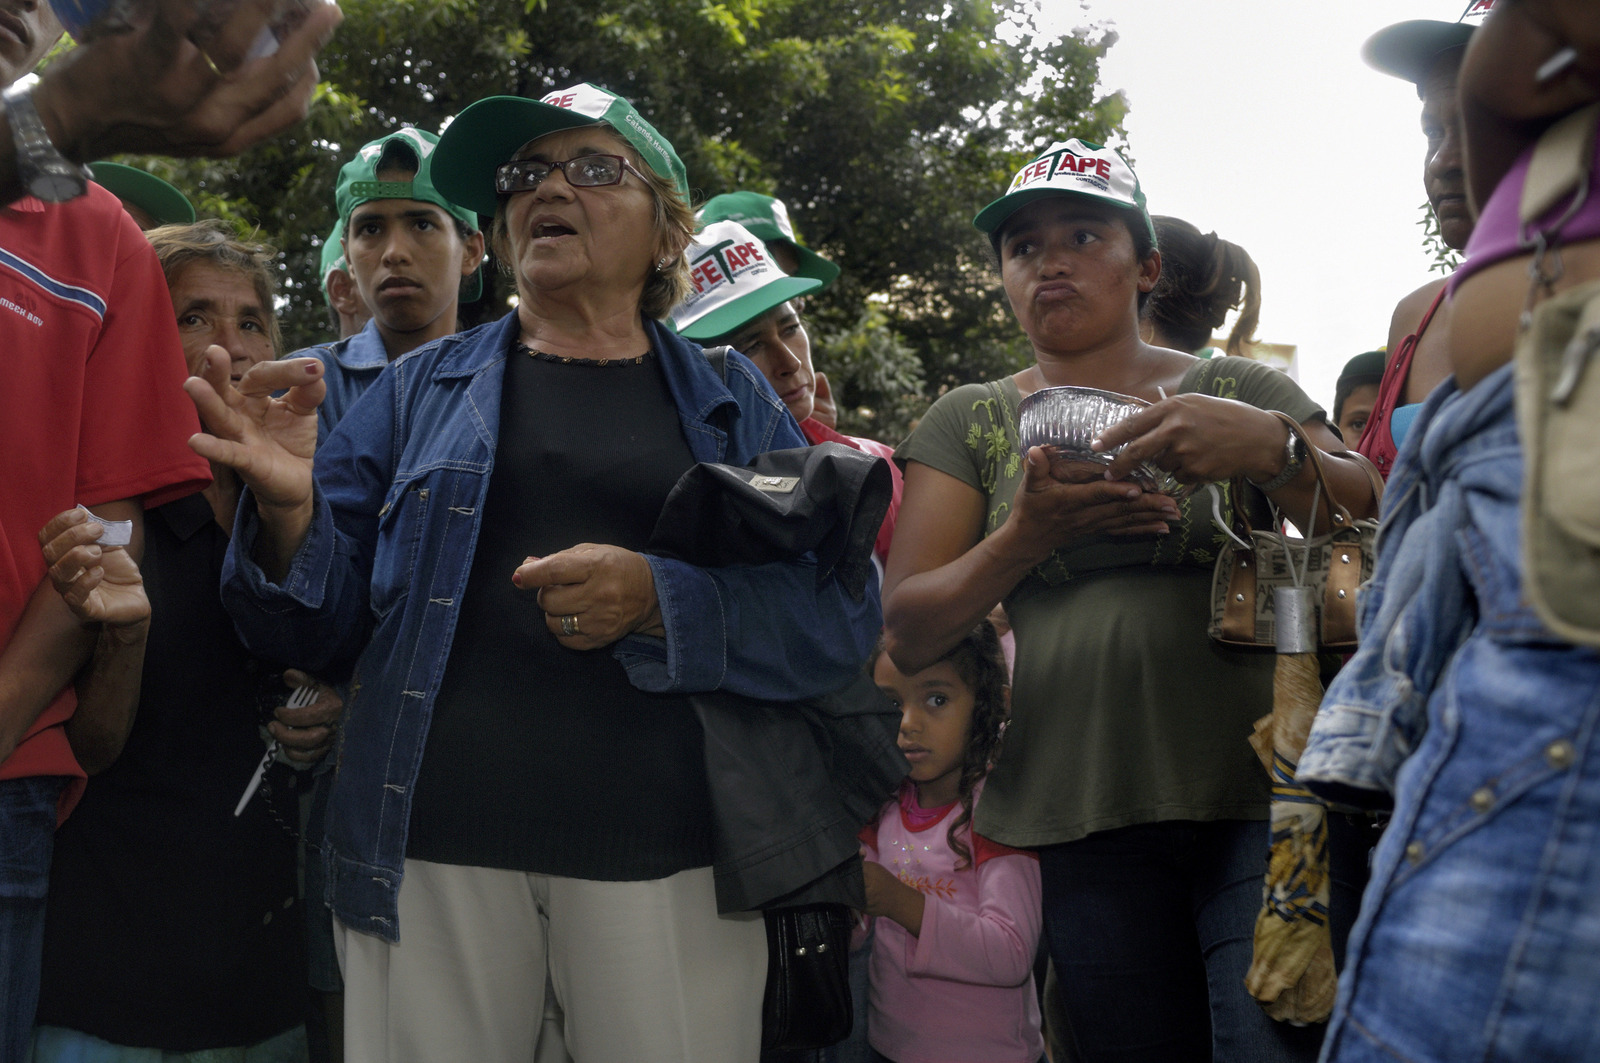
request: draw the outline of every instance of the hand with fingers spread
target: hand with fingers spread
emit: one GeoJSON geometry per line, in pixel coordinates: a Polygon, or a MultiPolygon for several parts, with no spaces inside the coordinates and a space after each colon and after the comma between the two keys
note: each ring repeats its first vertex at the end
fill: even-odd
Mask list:
{"type": "Polygon", "coordinates": [[[1092,447],[1100,453],[1124,446],[1104,475],[1111,480],[1129,476],[1141,463],[1148,462],[1172,473],[1183,484],[1201,484],[1228,480],[1239,475],[1258,482],[1269,481],[1283,469],[1287,430],[1271,413],[1242,402],[1199,394],[1181,394],[1160,401],[1107,429],[1092,447]]]}
{"type": "Polygon", "coordinates": [[[1012,514],[1006,525],[1018,549],[1034,563],[1042,561],[1054,550],[1103,534],[1127,536],[1165,533],[1180,516],[1176,502],[1169,496],[1146,492],[1132,482],[1106,479],[1104,467],[1091,462],[1051,461],[1043,447],[1033,447],[1027,452],[1023,480],[1012,500],[1012,514]]]}
{"type": "Polygon", "coordinates": [[[344,703],[335,690],[300,670],[290,669],[283,673],[284,684],[292,688],[315,686],[315,699],[308,705],[301,707],[280,706],[274,713],[274,719],[268,723],[268,731],[280,744],[286,757],[299,764],[312,764],[323,758],[333,746],[344,703]]]}
{"type": "Polygon", "coordinates": [[[526,591],[535,591],[549,629],[562,645],[579,651],[607,646],[634,632],[659,636],[664,634],[652,571],[643,555],[617,547],[584,543],[542,558],[529,558],[512,574],[514,585],[526,591]]]}
{"type": "Polygon", "coordinates": [[[97,541],[103,526],[81,509],[75,508],[54,516],[38,534],[53,586],[81,621],[123,628],[149,621],[150,607],[139,566],[124,547],[99,545],[97,541]]]}
{"type": "Polygon", "coordinates": [[[236,154],[304,118],[319,76],[314,59],[343,17],[334,4],[311,3],[303,20],[283,36],[275,53],[249,60],[246,56],[254,40],[275,21],[276,0],[239,0],[218,26],[205,5],[183,0],[145,0],[134,6],[127,25],[95,34],[46,69],[33,97],[53,142],[68,159],[81,162],[123,152],[222,157],[236,154]]]}
{"type": "Polygon", "coordinates": [[[312,502],[312,462],[317,440],[317,408],[325,395],[324,368],[314,357],[261,362],[251,367],[235,387],[230,381],[227,351],[215,345],[207,350],[203,376],[190,377],[184,385],[207,431],[191,437],[190,447],[214,464],[233,468],[255,494],[258,509],[269,529],[281,528],[291,542],[290,555],[309,522],[312,502]]]}

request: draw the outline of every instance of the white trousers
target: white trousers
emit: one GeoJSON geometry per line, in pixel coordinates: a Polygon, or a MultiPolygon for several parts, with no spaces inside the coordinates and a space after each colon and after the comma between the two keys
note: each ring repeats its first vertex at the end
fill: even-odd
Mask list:
{"type": "Polygon", "coordinates": [[[711,868],[692,869],[663,879],[638,882],[603,882],[407,860],[398,902],[401,942],[395,945],[334,922],[345,986],[345,1052],[347,1063],[557,1063],[567,1057],[579,1063],[756,1063],[760,1055],[761,1014],[767,963],[765,928],[760,913],[717,916],[711,868]]]}

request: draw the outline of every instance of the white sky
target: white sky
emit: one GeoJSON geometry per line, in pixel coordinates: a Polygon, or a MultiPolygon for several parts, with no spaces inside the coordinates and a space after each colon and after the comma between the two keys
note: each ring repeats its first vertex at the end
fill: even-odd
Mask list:
{"type": "Polygon", "coordinates": [[[1082,13],[1066,0],[1043,0],[1063,28],[1091,23],[1113,26],[1120,35],[1101,67],[1103,91],[1124,90],[1131,108],[1125,127],[1151,212],[1178,216],[1245,247],[1262,270],[1263,302],[1259,340],[1299,345],[1299,380],[1314,399],[1328,407],[1339,370],[1351,356],[1383,345],[1394,303],[1431,276],[1419,228],[1424,142],[1419,128],[1420,105],[1413,86],[1365,66],[1358,49],[1376,29],[1415,17],[1454,22],[1466,5],[1459,0],[1081,0],[1082,13]]]}

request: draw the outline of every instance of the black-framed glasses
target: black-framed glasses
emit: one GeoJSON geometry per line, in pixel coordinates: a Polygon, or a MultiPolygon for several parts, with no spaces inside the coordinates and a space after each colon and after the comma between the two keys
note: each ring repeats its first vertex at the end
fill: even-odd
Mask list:
{"type": "Polygon", "coordinates": [[[497,167],[495,173],[495,186],[498,193],[509,194],[536,189],[556,169],[562,170],[567,182],[575,187],[599,187],[619,184],[626,173],[631,172],[643,181],[643,176],[623,156],[611,154],[589,154],[562,161],[531,159],[514,160],[497,167]]]}

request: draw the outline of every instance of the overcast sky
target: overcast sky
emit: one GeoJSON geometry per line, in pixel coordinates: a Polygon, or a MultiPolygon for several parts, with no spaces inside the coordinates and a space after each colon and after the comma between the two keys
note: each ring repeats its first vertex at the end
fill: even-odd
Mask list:
{"type": "Polygon", "coordinates": [[[1124,91],[1132,108],[1126,123],[1131,149],[1152,212],[1179,216],[1247,248],[1263,273],[1263,309],[1258,339],[1299,345],[1300,383],[1320,403],[1330,406],[1335,379],[1346,359],[1384,344],[1394,302],[1430,277],[1419,228],[1424,142],[1419,127],[1420,105],[1413,86],[1367,68],[1358,55],[1363,40],[1385,25],[1415,17],[1454,22],[1465,0],[1084,0],[1080,3],[1044,1],[1066,27],[1088,24],[1112,25],[1120,36],[1102,64],[1102,88],[1124,91]]]}

